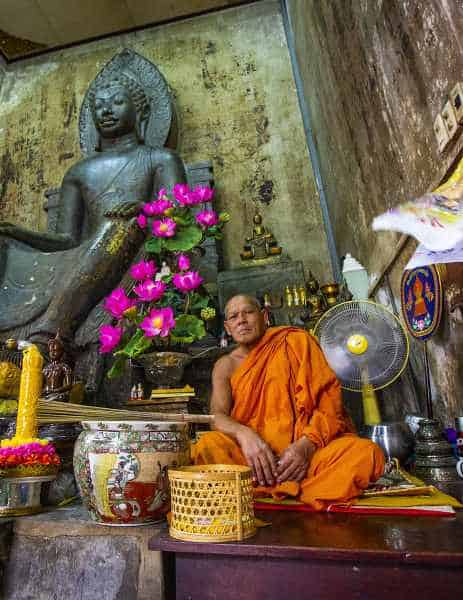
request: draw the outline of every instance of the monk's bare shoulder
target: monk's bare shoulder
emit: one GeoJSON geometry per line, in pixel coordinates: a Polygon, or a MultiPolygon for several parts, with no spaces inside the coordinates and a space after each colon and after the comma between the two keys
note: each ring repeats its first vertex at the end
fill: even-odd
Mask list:
{"type": "Polygon", "coordinates": [[[224,356],[217,360],[213,368],[213,378],[218,379],[228,379],[232,376],[233,372],[236,368],[235,360],[232,358],[232,353],[224,356]]]}

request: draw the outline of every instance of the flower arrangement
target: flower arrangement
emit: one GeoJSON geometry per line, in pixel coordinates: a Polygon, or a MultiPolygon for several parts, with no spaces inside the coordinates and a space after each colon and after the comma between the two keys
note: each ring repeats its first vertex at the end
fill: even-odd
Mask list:
{"type": "Polygon", "coordinates": [[[229,219],[229,215],[223,212],[219,214],[209,206],[213,199],[214,190],[207,186],[198,186],[192,190],[185,184],[176,184],[170,192],[163,188],[153,200],[143,204],[142,209],[136,220],[140,228],[146,232],[145,259],[133,265],[129,271],[134,284],[129,294],[122,288],[115,289],[104,301],[104,309],[112,317],[112,323],[100,327],[100,353],[114,353],[116,360],[108,375],[112,377],[119,375],[126,359],[139,356],[155,349],[165,349],[199,340],[206,335],[205,322],[216,316],[211,299],[202,286],[203,280],[199,272],[192,268],[192,257],[206,238],[221,239],[223,226],[229,219]]]}
{"type": "Polygon", "coordinates": [[[0,474],[5,477],[14,477],[48,475],[56,473],[60,464],[60,460],[53,445],[47,439],[33,439],[19,445],[12,440],[3,440],[0,450],[0,474]]]}

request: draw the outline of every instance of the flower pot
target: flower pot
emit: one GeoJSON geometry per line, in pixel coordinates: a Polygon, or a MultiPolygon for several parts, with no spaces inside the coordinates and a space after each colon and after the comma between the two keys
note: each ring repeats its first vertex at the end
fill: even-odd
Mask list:
{"type": "Polygon", "coordinates": [[[172,422],[144,422],[140,421],[110,422],[87,421],[82,423],[83,429],[75,445],[74,458],[74,468],[76,480],[84,503],[92,518],[98,523],[108,525],[141,525],[159,522],[170,509],[170,497],[167,470],[169,466],[180,466],[189,464],[189,446],[188,423],[172,422]]]}
{"type": "Polygon", "coordinates": [[[144,369],[146,380],[157,388],[172,388],[179,387],[182,379],[185,367],[191,362],[192,358],[189,354],[185,353],[164,351],[166,352],[155,352],[141,356],[136,359],[144,369]]]}

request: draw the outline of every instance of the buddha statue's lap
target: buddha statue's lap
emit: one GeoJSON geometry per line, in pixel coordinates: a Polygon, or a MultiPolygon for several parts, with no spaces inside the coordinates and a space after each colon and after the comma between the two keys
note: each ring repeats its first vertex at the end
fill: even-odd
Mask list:
{"type": "Polygon", "coordinates": [[[64,338],[72,339],[74,333],[89,313],[108,292],[117,285],[142,245],[144,235],[134,220],[141,203],[148,200],[161,187],[171,188],[174,184],[186,180],[183,163],[175,152],[165,149],[154,149],[143,144],[143,126],[149,114],[147,102],[142,89],[125,77],[109,80],[94,90],[92,110],[95,125],[100,137],[99,146],[95,154],[78,162],[65,175],[61,189],[60,206],[56,233],[40,233],[26,230],[14,225],[0,222],[0,332],[26,326],[29,339],[45,339],[59,331],[64,338]]]}

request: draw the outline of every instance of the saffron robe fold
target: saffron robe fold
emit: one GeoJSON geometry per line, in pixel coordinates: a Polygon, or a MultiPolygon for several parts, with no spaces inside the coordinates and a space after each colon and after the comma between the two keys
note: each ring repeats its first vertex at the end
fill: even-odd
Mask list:
{"type": "MultiPolygon", "coordinates": [[[[358,496],[368,485],[382,474],[384,467],[384,457],[380,448],[371,441],[357,437],[352,424],[343,407],[340,386],[315,339],[302,329],[290,327],[277,327],[269,329],[233,374],[230,381],[233,401],[231,417],[240,423],[256,431],[278,457],[292,443],[304,435],[312,441],[317,449],[312,457],[306,478],[300,483],[288,481],[273,487],[256,487],[255,494],[280,498],[287,496],[296,497],[320,511],[335,502],[347,502],[358,496]]],[[[238,444],[229,436],[217,431],[205,433],[192,448],[192,456],[195,464],[247,464],[238,444]]]]}

